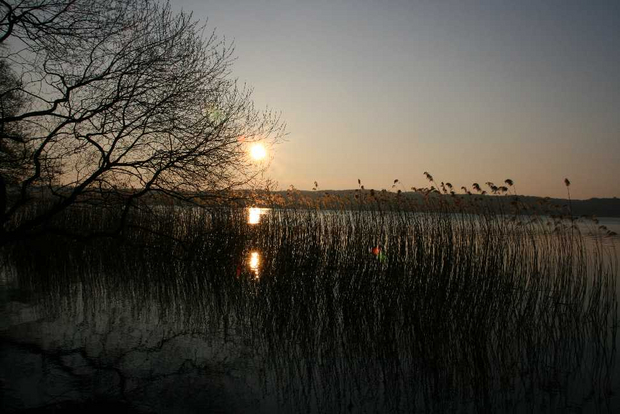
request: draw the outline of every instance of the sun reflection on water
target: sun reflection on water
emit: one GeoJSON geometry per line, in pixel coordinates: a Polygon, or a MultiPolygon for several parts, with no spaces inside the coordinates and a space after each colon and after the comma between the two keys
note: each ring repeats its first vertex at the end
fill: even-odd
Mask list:
{"type": "Polygon", "coordinates": [[[256,279],[260,278],[259,277],[260,258],[260,254],[258,252],[254,251],[250,253],[249,264],[249,266],[251,270],[254,274],[256,279]]]}
{"type": "Polygon", "coordinates": [[[259,224],[261,219],[261,215],[267,214],[268,210],[269,209],[261,208],[249,208],[248,211],[248,224],[259,224]]]}

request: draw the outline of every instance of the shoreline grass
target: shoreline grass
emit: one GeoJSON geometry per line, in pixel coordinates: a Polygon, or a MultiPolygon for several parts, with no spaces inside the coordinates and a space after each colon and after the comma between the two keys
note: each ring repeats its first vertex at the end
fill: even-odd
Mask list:
{"type": "MultiPolygon", "coordinates": [[[[15,245],[4,253],[20,287],[52,312],[70,312],[77,302],[92,314],[103,304],[121,304],[139,313],[152,309],[186,329],[242,336],[263,364],[265,391],[277,394],[285,410],[326,412],[383,409],[387,411],[487,411],[538,410],[541,406],[566,408],[573,404],[599,404],[617,393],[616,339],[618,326],[617,257],[604,232],[587,239],[570,219],[500,215],[484,210],[474,214],[468,210],[459,212],[445,206],[443,214],[394,210],[274,209],[256,226],[247,225],[247,210],[239,208],[196,209],[163,206],[131,216],[131,226],[121,239],[93,239],[84,243],[49,235],[15,245]],[[250,252],[260,253],[260,265],[254,270],[247,265],[250,252]],[[383,259],[369,251],[380,245],[383,259]]],[[[113,215],[83,208],[61,217],[55,225],[70,229],[103,229],[115,219],[113,215]]]]}

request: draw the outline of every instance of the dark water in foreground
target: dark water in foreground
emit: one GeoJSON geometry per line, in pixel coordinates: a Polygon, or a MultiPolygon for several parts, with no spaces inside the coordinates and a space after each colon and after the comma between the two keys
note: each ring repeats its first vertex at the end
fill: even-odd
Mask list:
{"type": "MultiPolygon", "coordinates": [[[[200,229],[188,254],[163,244],[156,248],[103,246],[32,247],[12,258],[21,264],[4,268],[0,288],[0,394],[2,411],[52,412],[56,410],[158,412],[620,412],[620,386],[616,351],[618,318],[617,261],[613,239],[545,233],[538,227],[526,228],[504,225],[494,219],[473,223],[452,218],[334,214],[264,214],[250,226],[244,214],[202,221],[201,217],[185,218],[186,228],[200,229]]],[[[617,222],[600,220],[612,229],[617,222]]]]}

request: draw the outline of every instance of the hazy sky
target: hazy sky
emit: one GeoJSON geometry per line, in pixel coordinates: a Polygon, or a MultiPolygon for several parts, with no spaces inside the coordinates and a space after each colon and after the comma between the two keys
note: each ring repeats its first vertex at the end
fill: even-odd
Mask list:
{"type": "Polygon", "coordinates": [[[373,1],[238,1],[172,0],[173,6],[194,12],[195,18],[208,19],[208,27],[236,44],[234,75],[253,87],[256,105],[280,110],[288,126],[287,142],[277,146],[269,173],[283,188],[310,189],[316,179],[322,189],[356,188],[359,177],[367,188],[389,188],[396,177],[407,187],[427,185],[422,172],[431,172],[437,181],[448,181],[457,186],[492,181],[499,185],[507,178],[514,179],[518,193],[546,196],[565,196],[564,176],[572,180],[571,193],[575,198],[620,196],[620,1],[570,0],[546,1],[401,1],[395,0],[373,1]]]}

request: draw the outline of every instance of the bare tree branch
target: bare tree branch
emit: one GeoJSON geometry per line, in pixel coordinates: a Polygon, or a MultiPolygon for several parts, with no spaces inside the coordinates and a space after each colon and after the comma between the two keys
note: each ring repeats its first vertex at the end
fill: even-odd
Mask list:
{"type": "MultiPolygon", "coordinates": [[[[247,159],[246,144],[258,140],[274,144],[282,135],[284,127],[276,113],[257,111],[253,106],[250,90],[238,87],[235,80],[230,78],[233,48],[212,33],[204,37],[203,28],[188,14],[172,12],[169,5],[150,0],[0,0],[0,60],[3,66],[3,84],[12,86],[1,90],[3,102],[10,96],[21,97],[23,104],[15,111],[2,111],[0,125],[1,131],[18,130],[26,132],[13,136],[4,132],[0,142],[21,141],[28,149],[24,172],[18,181],[19,191],[13,185],[0,212],[1,231],[6,235],[25,237],[71,206],[98,201],[128,210],[142,202],[143,197],[156,190],[170,197],[192,200],[198,195],[240,186],[254,179],[260,171],[247,159]],[[33,194],[43,186],[53,201],[45,211],[26,220],[15,220],[20,211],[32,202],[33,194]],[[9,82],[9,63],[16,82],[9,82]]],[[[2,173],[4,182],[8,182],[6,173],[2,173]]]]}

